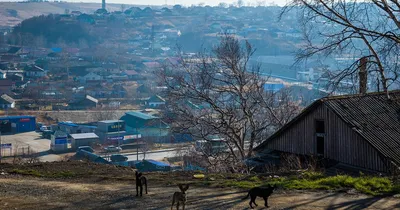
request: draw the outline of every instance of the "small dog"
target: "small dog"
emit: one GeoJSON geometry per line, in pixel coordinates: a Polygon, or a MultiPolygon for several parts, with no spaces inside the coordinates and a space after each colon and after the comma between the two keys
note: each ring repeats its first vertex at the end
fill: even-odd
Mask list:
{"type": "Polygon", "coordinates": [[[255,202],[257,196],[263,198],[265,202],[265,207],[269,208],[268,203],[268,198],[273,192],[276,187],[276,185],[272,186],[270,186],[266,188],[256,187],[250,189],[246,197],[241,200],[243,200],[247,199],[250,196],[251,199],[249,203],[250,207],[253,208],[252,203],[254,203],[256,207],[257,206],[258,206],[255,202]]]}
{"type": "Polygon", "coordinates": [[[140,196],[142,196],[143,186],[143,185],[145,186],[146,194],[148,194],[147,189],[147,181],[146,177],[143,176],[142,173],[138,173],[136,170],[135,174],[136,178],[136,192],[137,192],[136,196],[138,196],[139,192],[138,194],[139,189],[138,189],[140,186],[140,196]]]}
{"type": "Polygon", "coordinates": [[[188,190],[189,186],[188,184],[182,185],[184,184],[178,184],[178,186],[181,191],[182,192],[175,192],[173,195],[171,210],[173,209],[173,206],[176,200],[177,204],[177,210],[179,210],[179,206],[181,202],[184,210],[185,208],[185,204],[187,200],[186,191],[188,190]]]}

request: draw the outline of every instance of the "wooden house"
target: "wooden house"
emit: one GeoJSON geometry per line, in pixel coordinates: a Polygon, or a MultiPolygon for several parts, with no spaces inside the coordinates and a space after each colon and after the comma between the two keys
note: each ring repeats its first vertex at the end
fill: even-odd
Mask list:
{"type": "Polygon", "coordinates": [[[390,92],[390,100],[382,93],[373,93],[342,96],[328,97],[318,100],[306,108],[296,117],[254,149],[258,156],[265,155],[270,152],[279,152],[309,156],[317,156],[325,160],[333,161],[337,165],[339,164],[368,171],[375,171],[387,173],[393,172],[399,169],[400,163],[400,91],[390,92]]]}
{"type": "Polygon", "coordinates": [[[76,99],[70,103],[69,104],[69,108],[73,110],[85,110],[92,109],[97,107],[98,101],[97,99],[89,95],[85,95],[85,97],[84,98],[80,98],[76,99]]]}

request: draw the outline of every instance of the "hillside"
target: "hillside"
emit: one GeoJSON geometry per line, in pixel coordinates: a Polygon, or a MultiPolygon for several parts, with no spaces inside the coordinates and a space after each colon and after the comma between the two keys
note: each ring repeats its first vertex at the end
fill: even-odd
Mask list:
{"type": "MultiPolygon", "coordinates": [[[[220,174],[210,175],[210,179],[202,180],[195,180],[192,173],[186,172],[144,173],[148,180],[148,194],[141,197],[135,197],[134,170],[130,168],[70,161],[64,162],[27,164],[19,165],[1,164],[0,183],[1,187],[0,194],[1,201],[0,209],[170,209],[171,199],[174,192],[178,190],[176,183],[191,183],[188,193],[188,198],[186,209],[248,209],[248,200],[241,200],[246,194],[246,190],[214,185],[218,182],[240,182],[245,179],[255,179],[235,174],[225,175],[220,174]]],[[[327,191],[321,191],[288,190],[278,189],[269,199],[270,209],[306,209],[310,210],[329,209],[400,209],[398,198],[388,197],[373,197],[345,190],[341,192],[327,191]]],[[[264,209],[262,199],[258,197],[257,202],[259,206],[255,209],[264,209]]]]}
{"type": "MultiPolygon", "coordinates": [[[[101,3],[88,3],[56,2],[45,2],[37,3],[31,2],[27,3],[11,2],[0,2],[0,26],[12,26],[16,25],[22,21],[22,20],[30,18],[35,16],[53,14],[63,14],[67,8],[70,12],[71,11],[77,10],[83,13],[92,13],[101,7],[101,3]]],[[[121,10],[121,4],[107,4],[107,10],[114,11],[121,10]]]]}

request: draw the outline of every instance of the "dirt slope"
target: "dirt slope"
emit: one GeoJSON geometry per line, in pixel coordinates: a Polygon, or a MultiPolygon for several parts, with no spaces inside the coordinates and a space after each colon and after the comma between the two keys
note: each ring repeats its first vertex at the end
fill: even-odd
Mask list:
{"type": "MultiPolygon", "coordinates": [[[[134,209],[153,210],[170,209],[171,199],[174,192],[179,190],[175,183],[192,183],[188,191],[188,201],[186,209],[219,209],[223,210],[230,209],[248,209],[248,200],[240,200],[247,195],[246,191],[230,188],[206,187],[204,180],[193,179],[193,173],[188,172],[150,173],[144,173],[148,179],[148,194],[141,197],[135,197],[134,170],[130,168],[76,161],[43,163],[17,165],[7,164],[0,164],[0,210],[17,209],[50,210],[61,209],[67,210],[74,209],[134,209]]],[[[400,209],[400,199],[392,197],[375,197],[358,194],[352,194],[322,191],[285,191],[278,189],[269,199],[270,209],[296,209],[309,210],[332,209],[400,209]]],[[[262,199],[258,197],[257,202],[259,206],[255,209],[264,209],[262,199]]]]}
{"type": "MultiPolygon", "coordinates": [[[[51,180],[40,178],[12,176],[8,176],[0,179],[0,209],[155,209],[169,209],[172,195],[178,188],[174,186],[163,187],[155,185],[149,179],[149,194],[142,197],[135,197],[133,181],[87,180],[51,180]]],[[[350,195],[339,193],[315,192],[286,192],[278,191],[269,198],[271,209],[306,209],[310,210],[325,209],[400,209],[400,203],[398,199],[394,198],[388,198],[370,197],[362,195],[350,195]]],[[[232,189],[222,189],[193,187],[188,190],[188,202],[186,209],[248,209],[248,201],[242,201],[241,198],[245,196],[245,192],[232,189]]],[[[257,202],[260,206],[256,209],[263,209],[263,200],[259,198],[257,202]]]]}

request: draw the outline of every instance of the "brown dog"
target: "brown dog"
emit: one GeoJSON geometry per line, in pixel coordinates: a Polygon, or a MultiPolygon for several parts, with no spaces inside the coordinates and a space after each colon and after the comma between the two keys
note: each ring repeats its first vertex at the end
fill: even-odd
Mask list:
{"type": "Polygon", "coordinates": [[[186,191],[188,190],[189,186],[188,184],[182,185],[184,184],[179,184],[178,186],[181,191],[182,192],[175,192],[173,195],[171,210],[173,209],[173,206],[176,201],[177,203],[177,210],[179,210],[179,205],[182,204],[183,208],[183,210],[185,209],[185,204],[187,200],[186,191]]]}

